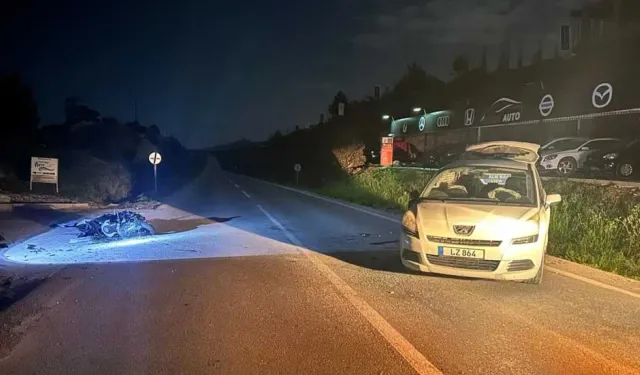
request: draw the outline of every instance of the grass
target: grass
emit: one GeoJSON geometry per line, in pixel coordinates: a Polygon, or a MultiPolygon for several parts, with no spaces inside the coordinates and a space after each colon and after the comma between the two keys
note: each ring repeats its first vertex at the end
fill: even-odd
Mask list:
{"type": "MultiPolygon", "coordinates": [[[[549,243],[549,254],[625,276],[640,279],[640,194],[637,190],[612,186],[601,186],[560,180],[544,181],[546,193],[560,193],[564,201],[552,209],[549,243]]],[[[408,192],[414,190],[422,190],[433,173],[415,170],[381,169],[370,169],[339,182],[332,183],[317,191],[321,194],[381,209],[404,210],[409,200],[408,192]]]]}

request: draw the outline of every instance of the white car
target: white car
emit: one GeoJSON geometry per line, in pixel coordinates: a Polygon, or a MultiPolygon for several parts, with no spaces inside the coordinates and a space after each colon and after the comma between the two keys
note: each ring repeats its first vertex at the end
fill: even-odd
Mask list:
{"type": "Polygon", "coordinates": [[[549,147],[545,150],[541,150],[539,167],[541,171],[556,171],[559,175],[566,176],[570,175],[576,171],[584,168],[584,164],[587,159],[589,154],[595,151],[612,147],[623,142],[616,138],[605,138],[587,139],[577,138],[573,140],[565,140],[549,147]]]}
{"type": "Polygon", "coordinates": [[[541,146],[538,152],[539,154],[548,153],[552,151],[563,150],[569,149],[575,147],[575,143],[582,144],[590,139],[589,138],[583,137],[563,137],[561,138],[556,138],[551,140],[547,143],[541,146]]]}
{"type": "Polygon", "coordinates": [[[504,141],[483,143],[467,147],[461,159],[442,168],[429,182],[421,193],[413,192],[410,204],[402,219],[401,245],[400,249],[402,265],[416,271],[468,277],[524,281],[528,283],[537,284],[541,282],[547,245],[551,205],[559,203],[562,198],[557,194],[547,195],[542,186],[540,177],[535,166],[538,156],[539,145],[529,143],[504,141]]]}

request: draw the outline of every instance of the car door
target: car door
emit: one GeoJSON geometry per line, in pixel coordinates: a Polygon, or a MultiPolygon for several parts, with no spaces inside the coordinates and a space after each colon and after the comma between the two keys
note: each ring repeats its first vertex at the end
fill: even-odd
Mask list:
{"type": "Polygon", "coordinates": [[[602,140],[593,140],[586,143],[578,149],[576,157],[577,163],[577,168],[582,169],[587,159],[590,154],[596,151],[614,146],[620,142],[619,140],[604,139],[602,140]]]}
{"type": "Polygon", "coordinates": [[[548,224],[551,217],[551,213],[550,206],[546,205],[546,198],[547,194],[542,184],[542,180],[536,168],[531,168],[536,180],[536,185],[538,190],[538,194],[540,209],[539,213],[540,213],[541,228],[545,228],[544,236],[545,246],[545,252],[546,252],[548,241],[548,224]]]}

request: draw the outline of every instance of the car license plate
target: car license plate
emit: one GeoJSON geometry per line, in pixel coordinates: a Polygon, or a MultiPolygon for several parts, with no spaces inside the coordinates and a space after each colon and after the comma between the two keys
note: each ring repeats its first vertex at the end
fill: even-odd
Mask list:
{"type": "Polygon", "coordinates": [[[450,256],[467,258],[471,258],[484,259],[484,250],[470,249],[456,248],[438,246],[438,256],[450,256]]]}

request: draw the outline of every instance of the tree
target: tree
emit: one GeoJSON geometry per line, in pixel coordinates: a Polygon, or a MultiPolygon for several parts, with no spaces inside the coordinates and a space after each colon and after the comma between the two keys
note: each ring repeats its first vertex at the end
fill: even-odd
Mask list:
{"type": "Polygon", "coordinates": [[[83,122],[89,122],[93,123],[97,122],[100,116],[99,112],[95,110],[90,108],[82,102],[80,98],[74,97],[70,97],[65,100],[65,113],[66,119],[65,123],[68,125],[74,125],[83,122]]]}
{"type": "Polygon", "coordinates": [[[452,69],[456,77],[459,77],[469,72],[469,61],[467,56],[463,55],[459,55],[453,60],[452,65],[452,69]]]}
{"type": "Polygon", "coordinates": [[[487,56],[487,47],[485,46],[483,46],[483,50],[481,58],[480,67],[479,66],[480,71],[485,73],[488,71],[487,56]]]}
{"type": "Polygon", "coordinates": [[[498,63],[498,70],[504,70],[509,69],[510,65],[511,55],[511,42],[509,39],[505,39],[502,44],[500,48],[500,53],[498,63]]]}
{"type": "Polygon", "coordinates": [[[520,46],[518,52],[517,63],[517,67],[518,69],[522,69],[523,67],[523,50],[522,46],[520,46]]]}
{"type": "Polygon", "coordinates": [[[15,73],[0,77],[0,111],[7,126],[3,129],[4,134],[1,138],[5,141],[16,142],[16,137],[23,137],[32,133],[36,130],[40,120],[38,116],[37,105],[32,94],[31,88],[23,83],[19,74],[15,73]]]}
{"type": "MultiPolygon", "coordinates": [[[[345,108],[348,102],[348,101],[347,97],[342,90],[338,91],[328,109],[331,116],[331,117],[335,117],[339,116],[339,104],[344,102],[345,108]]],[[[345,114],[346,112],[346,107],[345,109],[345,114]]]]}
{"type": "Polygon", "coordinates": [[[538,47],[536,51],[532,57],[531,61],[532,65],[541,62],[543,57],[543,49],[542,42],[539,42],[538,47]]]}
{"type": "Polygon", "coordinates": [[[268,140],[270,141],[279,139],[283,137],[283,136],[280,130],[277,130],[269,136],[268,140]]]}

